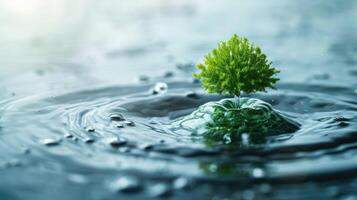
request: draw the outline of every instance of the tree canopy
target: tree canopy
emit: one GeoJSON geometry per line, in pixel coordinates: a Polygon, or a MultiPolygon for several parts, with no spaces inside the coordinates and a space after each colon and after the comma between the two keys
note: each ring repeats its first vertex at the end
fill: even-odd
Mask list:
{"type": "Polygon", "coordinates": [[[209,93],[216,93],[240,96],[241,92],[250,93],[260,91],[266,91],[266,88],[271,88],[275,89],[274,85],[279,79],[274,77],[279,71],[272,67],[272,63],[268,60],[266,55],[262,53],[261,49],[253,44],[249,43],[248,39],[240,37],[235,34],[226,42],[220,42],[217,48],[213,49],[209,54],[205,56],[203,62],[196,66],[201,72],[192,75],[196,78],[200,79],[205,90],[209,93]]]}

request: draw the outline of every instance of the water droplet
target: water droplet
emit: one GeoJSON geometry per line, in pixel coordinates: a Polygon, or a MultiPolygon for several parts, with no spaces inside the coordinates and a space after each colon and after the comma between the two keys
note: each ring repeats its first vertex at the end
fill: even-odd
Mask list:
{"type": "Polygon", "coordinates": [[[136,177],[130,176],[123,176],[125,177],[121,177],[114,181],[111,186],[114,190],[121,192],[128,193],[136,192],[142,189],[140,182],[136,177]]]}
{"type": "Polygon", "coordinates": [[[261,178],[265,176],[265,173],[263,169],[259,168],[254,168],[252,172],[252,176],[255,178],[261,178]]]}
{"type": "Polygon", "coordinates": [[[331,78],[330,74],[324,73],[320,73],[322,74],[316,74],[311,77],[311,79],[320,80],[327,80],[331,78]]]}
{"type": "Polygon", "coordinates": [[[126,119],[122,116],[124,115],[118,114],[113,114],[111,115],[110,116],[110,120],[113,121],[123,121],[126,119]]]}
{"type": "Polygon", "coordinates": [[[25,154],[30,154],[31,152],[32,151],[28,148],[26,147],[22,149],[22,152],[25,154]]]}
{"type": "Polygon", "coordinates": [[[193,78],[192,81],[192,83],[197,84],[201,82],[199,79],[195,78],[193,78]]]}
{"type": "Polygon", "coordinates": [[[168,86],[166,83],[162,82],[158,82],[158,84],[157,82],[153,89],[153,94],[162,94],[167,92],[168,86]]]}
{"type": "Polygon", "coordinates": [[[150,120],[149,123],[153,125],[155,125],[159,123],[155,120],[150,120]]]}
{"type": "Polygon", "coordinates": [[[41,143],[47,146],[53,146],[57,145],[61,143],[61,139],[47,138],[46,139],[42,139],[41,142],[41,143]]]}
{"type": "Polygon", "coordinates": [[[125,124],[129,126],[135,126],[135,123],[132,121],[128,120],[123,122],[125,123],[125,124]]]}
{"type": "Polygon", "coordinates": [[[73,135],[70,133],[65,133],[64,137],[67,138],[73,138],[73,135]]]}
{"type": "Polygon", "coordinates": [[[180,177],[176,179],[175,179],[173,183],[173,188],[176,189],[186,189],[190,187],[191,182],[189,181],[190,180],[184,177],[180,177]]]}
{"type": "Polygon", "coordinates": [[[88,132],[95,132],[95,129],[93,127],[89,127],[85,130],[88,132]]]}
{"type": "Polygon", "coordinates": [[[156,197],[163,197],[169,195],[171,192],[170,187],[166,184],[160,183],[158,184],[157,184],[149,188],[149,192],[151,196],[156,197]]]}
{"type": "Polygon", "coordinates": [[[164,78],[169,78],[174,76],[174,73],[170,71],[169,71],[164,74],[164,78]]]}
{"type": "Polygon", "coordinates": [[[196,99],[199,99],[201,97],[195,92],[189,92],[184,95],[188,98],[196,99]]]}
{"type": "Polygon", "coordinates": [[[137,147],[140,149],[145,150],[149,150],[153,148],[153,144],[145,143],[146,144],[142,144],[137,147]]]}
{"type": "Polygon", "coordinates": [[[209,171],[212,172],[216,172],[218,168],[219,167],[215,164],[210,164],[209,167],[209,171]]]}
{"type": "Polygon", "coordinates": [[[110,138],[108,141],[108,142],[111,146],[116,148],[122,146],[126,144],[128,142],[125,140],[120,138],[114,137],[115,138],[110,138]]]}
{"type": "Polygon", "coordinates": [[[124,125],[122,123],[118,123],[114,125],[116,126],[114,127],[119,128],[124,128],[124,125]]]}
{"type": "Polygon", "coordinates": [[[92,138],[85,138],[84,141],[86,143],[93,143],[95,140],[92,138]]]}
{"type": "Polygon", "coordinates": [[[145,75],[141,75],[140,77],[139,75],[139,80],[143,82],[145,82],[149,81],[150,78],[149,77],[145,75]]]}
{"type": "Polygon", "coordinates": [[[247,133],[243,133],[241,136],[241,138],[242,144],[247,145],[249,144],[249,135],[247,133]]]}
{"type": "Polygon", "coordinates": [[[195,67],[195,64],[190,62],[186,63],[178,63],[176,66],[176,68],[182,71],[186,72],[191,73],[195,67]]]}

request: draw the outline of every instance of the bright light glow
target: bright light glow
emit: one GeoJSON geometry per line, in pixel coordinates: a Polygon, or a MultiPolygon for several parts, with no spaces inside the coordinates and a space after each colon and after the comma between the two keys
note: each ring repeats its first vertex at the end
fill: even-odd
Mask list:
{"type": "Polygon", "coordinates": [[[39,10],[41,6],[41,2],[45,2],[47,1],[35,0],[1,0],[0,3],[1,7],[5,10],[9,12],[14,15],[22,15],[22,16],[26,15],[30,15],[34,13],[39,10]]]}

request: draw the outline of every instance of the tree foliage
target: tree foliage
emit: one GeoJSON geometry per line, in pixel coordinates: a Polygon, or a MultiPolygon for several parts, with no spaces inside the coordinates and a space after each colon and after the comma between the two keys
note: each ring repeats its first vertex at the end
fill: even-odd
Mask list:
{"type": "Polygon", "coordinates": [[[192,75],[196,78],[200,79],[205,90],[209,93],[219,93],[239,96],[241,92],[250,93],[260,91],[266,91],[266,88],[274,88],[274,84],[280,79],[274,77],[279,71],[272,67],[272,63],[268,60],[266,55],[262,52],[260,48],[250,44],[247,38],[241,38],[235,34],[226,42],[220,42],[217,48],[213,49],[208,55],[206,55],[202,63],[198,64],[197,67],[201,72],[192,75]]]}

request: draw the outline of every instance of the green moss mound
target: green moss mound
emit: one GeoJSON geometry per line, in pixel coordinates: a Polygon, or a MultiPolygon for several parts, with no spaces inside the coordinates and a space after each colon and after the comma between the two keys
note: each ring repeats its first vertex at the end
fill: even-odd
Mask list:
{"type": "Polygon", "coordinates": [[[202,136],[209,142],[223,142],[227,143],[236,142],[242,142],[245,136],[249,138],[249,143],[264,143],[267,136],[275,135],[294,132],[299,129],[299,124],[288,118],[278,111],[273,109],[268,103],[257,99],[249,98],[240,98],[239,104],[235,99],[224,99],[220,101],[207,103],[201,106],[190,115],[176,122],[183,129],[189,131],[194,135],[198,136],[202,136]]]}

